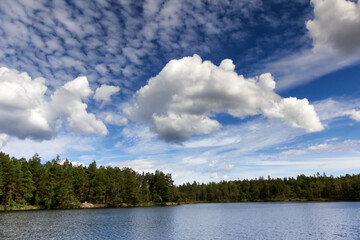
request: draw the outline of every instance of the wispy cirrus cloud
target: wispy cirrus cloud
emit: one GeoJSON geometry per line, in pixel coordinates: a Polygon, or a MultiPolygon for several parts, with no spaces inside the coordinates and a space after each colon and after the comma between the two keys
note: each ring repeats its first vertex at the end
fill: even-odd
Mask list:
{"type": "Polygon", "coordinates": [[[355,109],[350,109],[352,110],[345,111],[343,114],[346,116],[350,116],[350,118],[358,122],[360,122],[360,111],[355,109]]]}
{"type": "Polygon", "coordinates": [[[264,64],[261,69],[263,72],[265,70],[270,72],[277,78],[277,91],[282,92],[308,83],[322,76],[349,66],[355,65],[360,62],[360,55],[355,54],[351,56],[341,57],[333,53],[326,51],[315,52],[311,49],[304,49],[302,50],[288,55],[274,61],[268,62],[264,64]]]}
{"type": "MultiPolygon", "coordinates": [[[[266,70],[271,72],[278,80],[278,91],[284,91],[305,84],[329,73],[334,72],[348,66],[359,64],[360,60],[360,27],[360,3],[347,0],[310,0],[313,9],[313,13],[305,23],[309,40],[312,41],[313,49],[303,45],[299,51],[294,51],[277,59],[267,60],[264,65],[266,70]]],[[[263,65],[260,69],[264,68],[263,65]]]]}
{"type": "Polygon", "coordinates": [[[321,100],[314,103],[315,108],[318,113],[320,118],[322,122],[332,121],[337,118],[348,116],[352,117],[354,115],[355,119],[358,112],[357,110],[360,106],[360,98],[350,99],[338,98],[329,98],[327,99],[321,100]]]}
{"type": "MultiPolygon", "coordinates": [[[[244,122],[239,125],[225,125],[222,130],[208,135],[197,135],[185,142],[181,146],[175,145],[168,145],[157,139],[156,134],[150,131],[146,125],[134,123],[121,131],[124,136],[123,141],[118,143],[117,146],[125,151],[138,152],[142,154],[148,153],[154,155],[162,153],[167,154],[174,152],[182,156],[180,153],[184,153],[184,159],[189,153],[195,159],[207,159],[209,163],[215,158],[220,161],[223,159],[232,159],[234,155],[239,156],[249,155],[269,149],[273,149],[277,146],[286,145],[307,134],[303,130],[284,125],[280,120],[276,119],[255,118],[244,122]]],[[[330,125],[339,119],[347,120],[343,113],[347,111],[360,106],[360,99],[334,99],[330,98],[315,102],[314,106],[320,118],[326,125],[330,125]]]]}
{"type": "Polygon", "coordinates": [[[126,168],[124,167],[130,168],[141,173],[144,172],[155,172],[157,169],[159,161],[148,159],[137,159],[133,160],[129,160],[121,162],[114,162],[109,164],[109,166],[113,167],[126,168]]]}
{"type": "Polygon", "coordinates": [[[44,160],[49,161],[55,158],[58,153],[62,158],[69,158],[69,160],[74,161],[78,159],[82,162],[88,163],[96,159],[92,158],[91,160],[83,161],[79,156],[84,152],[96,152],[98,147],[101,148],[101,146],[98,142],[98,138],[95,136],[84,136],[77,134],[65,132],[61,132],[56,138],[41,141],[33,140],[28,138],[23,140],[13,137],[8,136],[6,140],[6,145],[2,145],[1,151],[5,152],[10,155],[19,158],[31,158],[36,152],[44,160]]]}
{"type": "Polygon", "coordinates": [[[305,148],[299,149],[294,149],[283,151],[279,153],[279,156],[291,156],[302,155],[319,154],[341,152],[347,152],[350,150],[356,150],[358,149],[360,145],[360,141],[358,140],[346,140],[342,142],[329,143],[327,142],[310,146],[305,148]]]}

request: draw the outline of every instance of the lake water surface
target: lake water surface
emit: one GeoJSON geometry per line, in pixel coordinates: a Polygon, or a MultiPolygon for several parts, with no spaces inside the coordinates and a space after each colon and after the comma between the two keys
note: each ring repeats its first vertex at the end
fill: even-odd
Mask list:
{"type": "Polygon", "coordinates": [[[316,203],[227,203],[199,204],[164,207],[122,208],[100,209],[54,210],[10,212],[0,212],[0,239],[133,239],[137,240],[152,239],[277,239],[360,239],[360,202],[354,202],[316,203]]]}

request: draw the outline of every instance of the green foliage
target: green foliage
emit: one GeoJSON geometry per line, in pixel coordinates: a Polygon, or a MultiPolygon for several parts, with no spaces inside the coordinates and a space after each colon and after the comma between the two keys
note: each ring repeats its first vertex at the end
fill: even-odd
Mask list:
{"type": "Polygon", "coordinates": [[[213,202],[229,202],[252,201],[316,201],[331,200],[360,201],[360,174],[356,175],[348,175],[335,178],[332,176],[328,177],[324,175],[317,174],[312,176],[301,175],[296,178],[273,179],[269,177],[265,179],[261,177],[259,179],[249,180],[224,181],[217,183],[199,184],[195,182],[192,184],[187,183],[179,186],[180,198],[186,202],[208,201],[213,202]]]}
{"type": "Polygon", "coordinates": [[[312,176],[301,175],[296,178],[273,179],[269,177],[250,180],[222,181],[217,183],[213,182],[202,184],[196,182],[175,186],[171,176],[160,171],[153,173],[139,173],[129,168],[98,167],[95,161],[87,167],[81,166],[74,167],[67,159],[63,164],[59,164],[59,157],[42,165],[40,157],[36,154],[30,160],[11,158],[6,154],[0,152],[0,209],[28,209],[32,205],[42,208],[50,209],[57,208],[78,208],[81,202],[90,202],[98,206],[113,206],[117,207],[130,206],[144,206],[159,205],[165,202],[229,202],[252,201],[282,201],[305,200],[360,200],[360,175],[348,175],[336,178],[329,176],[317,174],[312,176]]]}
{"type": "Polygon", "coordinates": [[[158,205],[166,201],[171,201],[174,195],[173,191],[177,192],[170,175],[159,171],[155,173],[140,174],[129,168],[120,169],[102,166],[98,167],[95,161],[87,167],[80,166],[74,167],[67,159],[64,163],[59,164],[60,157],[58,156],[52,161],[41,165],[41,159],[37,153],[30,160],[11,158],[4,153],[0,153],[0,204],[8,209],[28,205],[36,205],[47,209],[62,208],[77,208],[81,203],[86,201],[94,203],[97,206],[123,206],[152,205],[155,201],[158,205]]]}

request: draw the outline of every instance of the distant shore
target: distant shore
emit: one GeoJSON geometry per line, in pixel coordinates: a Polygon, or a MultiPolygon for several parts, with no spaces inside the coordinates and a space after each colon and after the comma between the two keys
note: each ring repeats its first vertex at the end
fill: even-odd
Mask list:
{"type": "Polygon", "coordinates": [[[182,203],[177,203],[173,202],[169,203],[155,203],[150,202],[146,203],[142,203],[134,205],[132,204],[122,204],[119,206],[114,206],[103,204],[93,204],[93,207],[85,208],[78,207],[58,208],[52,208],[48,209],[43,206],[35,205],[28,205],[8,206],[0,205],[0,212],[17,211],[41,210],[56,210],[77,209],[88,209],[93,208],[91,209],[106,208],[121,208],[140,207],[144,207],[165,206],[170,206],[181,205],[182,203]]]}
{"type": "MultiPolygon", "coordinates": [[[[94,205],[91,209],[95,209],[104,208],[122,208],[145,207],[150,207],[169,206],[188,205],[192,204],[219,203],[255,203],[276,202],[280,202],[278,203],[287,202],[343,202],[353,202],[355,201],[343,200],[321,199],[312,200],[302,199],[288,199],[284,200],[263,200],[251,201],[229,202],[222,202],[200,201],[179,202],[165,203],[154,203],[150,202],[146,203],[141,203],[136,205],[130,204],[124,204],[120,206],[114,206],[103,204],[92,204],[94,205]]],[[[13,207],[8,206],[0,205],[0,212],[22,211],[45,210],[58,210],[81,209],[90,209],[88,208],[75,207],[67,208],[54,208],[48,209],[43,206],[30,205],[16,206],[11,206],[13,207]]]]}

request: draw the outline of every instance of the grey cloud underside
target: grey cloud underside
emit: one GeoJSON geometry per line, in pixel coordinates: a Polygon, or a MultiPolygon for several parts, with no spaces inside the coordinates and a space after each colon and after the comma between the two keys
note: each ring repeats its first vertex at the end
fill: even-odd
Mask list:
{"type": "Polygon", "coordinates": [[[156,77],[150,79],[147,85],[137,91],[135,102],[134,106],[124,109],[126,113],[135,120],[143,121],[149,124],[152,131],[156,132],[159,138],[169,142],[180,143],[187,140],[194,134],[207,134],[218,130],[223,126],[211,116],[217,113],[226,113],[238,118],[243,118],[249,116],[262,115],[268,118],[279,118],[292,127],[302,128],[309,132],[321,131],[323,127],[312,105],[310,105],[307,99],[287,98],[282,98],[274,92],[275,82],[270,73],[263,74],[258,77],[246,79],[234,71],[235,67],[231,60],[227,59],[222,61],[219,67],[208,61],[203,61],[197,54],[192,57],[186,57],[182,59],[170,61],[156,77]]]}
{"type": "Polygon", "coordinates": [[[309,31],[310,36],[313,38],[315,50],[328,49],[332,50],[341,55],[352,55],[360,50],[360,6],[358,1],[338,0],[311,0],[311,2],[314,7],[314,19],[307,21],[306,25],[309,31]]]}

